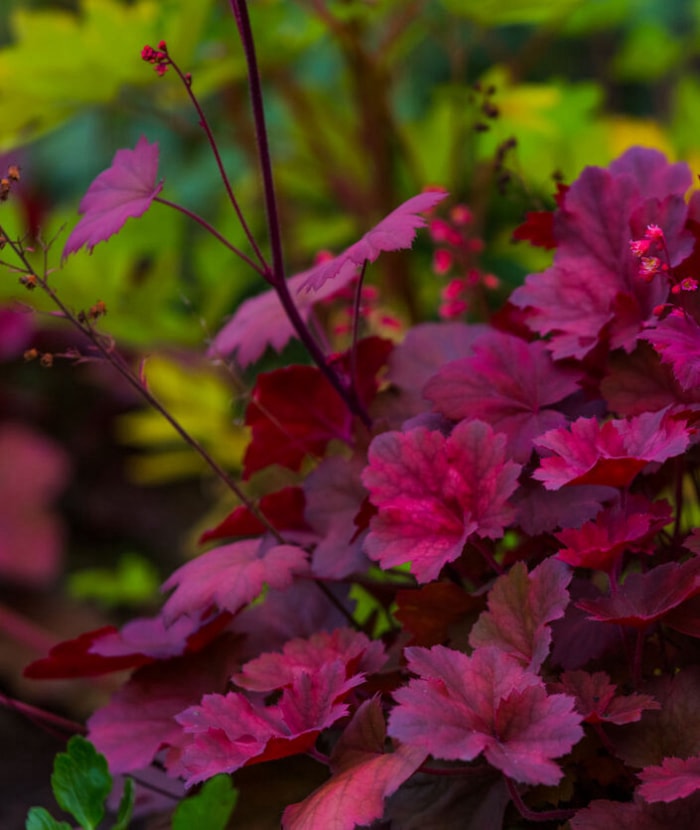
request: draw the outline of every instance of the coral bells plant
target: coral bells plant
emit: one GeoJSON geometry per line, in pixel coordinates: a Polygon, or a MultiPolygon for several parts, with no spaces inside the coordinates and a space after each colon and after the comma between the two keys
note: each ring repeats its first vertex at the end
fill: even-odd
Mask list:
{"type": "Polygon", "coordinates": [[[94,180],[81,204],[82,217],[66,241],[64,257],[102,242],[147,210],[178,209],[191,217],[260,275],[268,289],[243,304],[210,343],[210,356],[246,367],[296,337],[306,347],[310,362],[258,373],[245,417],[250,433],[241,482],[234,480],[153,397],[141,376],[97,327],[97,314],[70,310],[44,274],[37,274],[22,243],[3,236],[23,283],[47,291],[87,340],[83,356],[107,360],[170,421],[232,491],[232,512],[202,537],[203,552],[167,578],[160,614],[85,633],[26,667],[28,678],[85,677],[130,670],[124,685],[87,722],[87,737],[115,773],[142,780],[153,766],[184,785],[183,797],[242,769],[306,754],[326,777],[280,816],[284,830],[435,827],[504,828],[544,825],[590,830],[618,827],[696,827],[700,798],[700,534],[695,527],[700,489],[696,426],[700,401],[700,308],[696,283],[700,253],[700,203],[689,168],[647,148],[631,148],[607,168],[588,167],[567,187],[560,187],[555,211],[530,213],[514,236],[554,251],[550,268],[530,275],[494,317],[468,324],[458,293],[484,278],[457,276],[441,321],[413,325],[396,343],[362,331],[361,290],[371,264],[385,252],[410,247],[418,230],[426,225],[435,243],[434,271],[474,267],[468,209],[457,204],[446,221],[435,214],[448,193],[430,188],[401,204],[352,246],[287,278],[253,38],[244,0],[231,0],[248,68],[267,214],[269,258],[245,221],[196,93],[196,80],[183,72],[163,41],[141,53],[167,84],[176,75],[189,94],[250,248],[240,251],[198,216],[162,197],[157,145],[143,137],[94,180]],[[351,287],[350,348],[334,353],[315,312],[351,287]],[[284,485],[251,499],[247,480],[274,467],[289,471],[284,485]]]}

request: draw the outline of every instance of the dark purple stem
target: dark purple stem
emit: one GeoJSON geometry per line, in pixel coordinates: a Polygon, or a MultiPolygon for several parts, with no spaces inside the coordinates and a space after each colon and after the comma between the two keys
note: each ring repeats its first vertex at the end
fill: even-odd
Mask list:
{"type": "Polygon", "coordinates": [[[301,316],[290,294],[285,275],[280,226],[265,119],[261,83],[246,0],[229,0],[237,24],[247,63],[250,93],[264,193],[268,230],[272,255],[272,273],[267,279],[276,291],[290,321],[310,356],[352,412],[359,417],[367,427],[371,427],[371,419],[352,386],[346,386],[328,364],[324,355],[301,316]]]}
{"type": "Polygon", "coordinates": [[[533,811],[525,804],[513,781],[509,777],[503,776],[510,796],[520,815],[525,819],[529,821],[541,822],[550,821],[565,821],[571,818],[576,814],[576,810],[572,809],[541,811],[533,811]]]}
{"type": "Polygon", "coordinates": [[[248,265],[262,276],[266,278],[266,272],[250,258],[232,244],[210,224],[201,217],[183,206],[169,200],[156,196],[153,200],[180,212],[199,224],[203,228],[248,265]]]}
{"type": "Polygon", "coordinates": [[[192,89],[191,79],[185,76],[175,61],[168,55],[168,61],[182,82],[191,101],[199,117],[199,123],[206,135],[213,153],[220,175],[231,203],[235,211],[242,228],[246,235],[264,271],[268,271],[269,267],[257,244],[255,239],[245,219],[235,196],[218,149],[215,138],[197,98],[192,89]]]}
{"type": "Polygon", "coordinates": [[[353,308],[352,335],[350,358],[350,379],[353,389],[357,390],[357,345],[359,333],[360,308],[361,304],[362,290],[368,262],[366,259],[363,263],[356,285],[353,308]]]}

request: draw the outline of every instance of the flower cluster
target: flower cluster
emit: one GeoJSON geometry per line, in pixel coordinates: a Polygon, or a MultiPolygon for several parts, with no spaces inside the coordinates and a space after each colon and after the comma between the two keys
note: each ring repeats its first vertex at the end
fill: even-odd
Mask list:
{"type": "Polygon", "coordinates": [[[141,53],[142,60],[153,65],[156,72],[161,77],[166,73],[168,68],[172,64],[168,53],[166,41],[161,40],[155,49],[149,45],[144,46],[141,53]]]}
{"type": "Polygon", "coordinates": [[[429,222],[429,230],[431,238],[436,247],[433,257],[432,269],[439,278],[455,273],[441,292],[442,301],[439,310],[440,317],[445,320],[460,318],[470,310],[471,305],[481,299],[480,294],[483,290],[492,291],[499,287],[500,281],[494,274],[482,272],[477,263],[479,254],[484,250],[484,243],[482,239],[469,233],[469,229],[473,222],[473,214],[466,205],[458,204],[450,210],[448,219],[436,217],[429,222]]]}

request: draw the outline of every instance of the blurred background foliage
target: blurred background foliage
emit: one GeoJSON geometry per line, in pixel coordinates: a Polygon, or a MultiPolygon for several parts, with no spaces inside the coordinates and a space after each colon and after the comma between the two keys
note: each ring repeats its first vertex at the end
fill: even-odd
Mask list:
{"type": "MultiPolygon", "coordinates": [[[[485,241],[478,264],[501,279],[500,299],[530,271],[547,265],[543,253],[511,242],[512,231],[528,211],[552,207],[556,181],[570,182],[586,164],[605,164],[633,143],[654,146],[700,172],[700,0],[256,0],[249,5],[261,68],[289,273],[307,268],[320,249],[340,249],[425,185],[441,185],[473,212],[471,233],[485,241]]],[[[145,358],[145,377],[166,405],[234,472],[247,444],[240,420],[252,378],[204,362],[205,345],[241,300],[264,287],[229,251],[181,215],[158,204],[91,254],[73,255],[61,266],[61,251],[87,186],[121,147],[133,147],[141,134],[159,142],[163,197],[185,204],[245,249],[195,113],[172,71],[160,78],[139,58],[142,46],[164,40],[192,83],[210,120],[237,196],[257,237],[264,241],[264,215],[242,55],[229,5],[225,0],[8,0],[0,4],[0,165],[19,163],[23,179],[0,209],[0,221],[10,235],[32,240],[39,260],[45,256],[56,288],[71,307],[85,310],[101,299],[109,312],[100,325],[137,362],[145,358]]],[[[174,433],[103,365],[56,360],[50,370],[21,359],[27,347],[59,356],[77,344],[38,292],[28,295],[7,268],[0,275],[0,433],[20,427],[40,445],[32,462],[54,482],[28,515],[26,534],[0,516],[0,679],[14,693],[47,696],[17,679],[22,664],[51,642],[115,614],[153,611],[158,581],[184,556],[196,552],[196,536],[233,507],[174,433]],[[45,544],[30,534],[38,510],[47,524],[45,544]],[[36,637],[15,623],[20,609],[40,630],[36,637]],[[12,568],[12,559],[34,556],[35,567],[12,568]]],[[[441,281],[431,270],[431,246],[425,233],[411,255],[387,256],[370,270],[385,303],[404,321],[435,318],[441,281]]],[[[0,487],[14,488],[18,464],[7,452],[0,460],[0,487]]],[[[280,358],[267,356],[262,366],[279,365],[280,358]]],[[[294,346],[280,360],[300,355],[294,346]]]]}

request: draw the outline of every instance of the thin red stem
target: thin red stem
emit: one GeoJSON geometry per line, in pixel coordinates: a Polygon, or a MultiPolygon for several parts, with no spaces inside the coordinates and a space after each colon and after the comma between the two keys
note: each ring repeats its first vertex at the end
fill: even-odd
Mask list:
{"type": "Polygon", "coordinates": [[[223,184],[243,230],[251,245],[264,271],[268,271],[269,267],[244,217],[236,198],[221,158],[216,141],[205,114],[192,88],[191,78],[185,76],[175,61],[168,55],[168,61],[182,82],[189,97],[199,117],[199,123],[206,135],[213,153],[223,184]]]}
{"type": "Polygon", "coordinates": [[[201,217],[183,206],[169,200],[156,196],[153,200],[180,212],[199,224],[222,244],[231,251],[253,269],[266,279],[267,272],[241,251],[232,244],[209,223],[201,217]]]}

